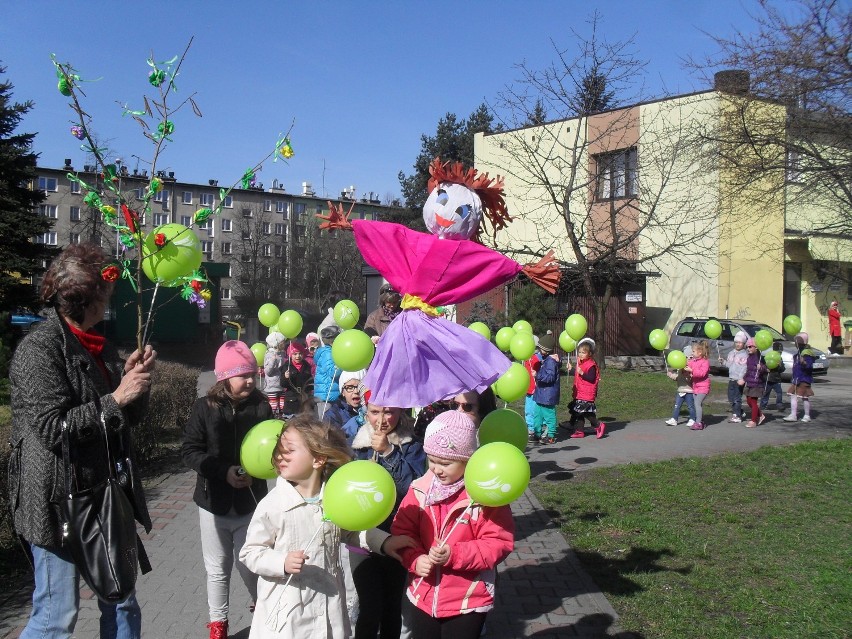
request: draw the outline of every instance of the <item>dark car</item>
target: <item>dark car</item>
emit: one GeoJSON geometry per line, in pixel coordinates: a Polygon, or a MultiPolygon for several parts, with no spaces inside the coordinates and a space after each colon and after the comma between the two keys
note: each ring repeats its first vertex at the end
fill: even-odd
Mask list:
{"type": "MultiPolygon", "coordinates": [[[[737,332],[742,331],[752,338],[762,328],[772,333],[773,341],[782,344],[782,361],[786,370],[781,376],[787,380],[792,374],[793,356],[797,351],[795,343],[767,324],[747,319],[722,319],[707,317],[687,317],[677,323],[672,333],[669,344],[671,349],[682,350],[694,341],[707,340],[710,346],[709,358],[712,370],[726,374],[727,370],[725,362],[728,354],[733,348],[733,340],[737,332]],[[722,325],[722,332],[718,339],[712,340],[705,336],[704,324],[711,319],[715,319],[722,325]],[[718,363],[721,357],[722,363],[718,363]]],[[[815,348],[810,348],[814,353],[813,375],[823,375],[828,373],[829,361],[825,353],[815,348]]]]}

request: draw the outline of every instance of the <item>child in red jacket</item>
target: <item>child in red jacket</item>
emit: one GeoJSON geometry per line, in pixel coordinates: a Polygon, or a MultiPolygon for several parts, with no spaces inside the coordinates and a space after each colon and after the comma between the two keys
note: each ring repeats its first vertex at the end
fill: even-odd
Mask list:
{"type": "Polygon", "coordinates": [[[509,506],[487,507],[473,504],[464,485],[464,474],[467,462],[477,447],[476,427],[468,415],[459,411],[448,411],[438,415],[427,427],[424,444],[429,466],[427,473],[412,483],[400,506],[391,528],[393,535],[406,535],[415,540],[416,546],[400,552],[403,564],[411,574],[407,595],[413,606],[410,624],[414,639],[438,639],[451,636],[455,639],[479,639],[487,611],[494,607],[496,567],[514,548],[514,524],[509,506]]]}
{"type": "Polygon", "coordinates": [[[597,419],[595,402],[600,379],[600,373],[595,361],[592,357],[596,346],[594,340],[586,337],[577,344],[577,361],[574,367],[573,401],[569,404],[570,424],[574,431],[570,438],[585,438],[584,425],[585,419],[588,419],[591,426],[595,431],[596,436],[599,440],[605,435],[606,425],[597,419]]]}

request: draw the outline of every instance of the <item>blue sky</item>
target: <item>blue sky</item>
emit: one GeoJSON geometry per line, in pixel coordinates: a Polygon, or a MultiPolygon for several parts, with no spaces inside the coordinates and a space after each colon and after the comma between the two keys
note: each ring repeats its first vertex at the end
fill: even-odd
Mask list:
{"type": "Polygon", "coordinates": [[[707,85],[681,68],[682,57],[713,52],[713,43],[701,30],[727,36],[752,24],[747,14],[755,8],[754,0],[610,0],[606,2],[564,0],[467,2],[436,0],[275,2],[204,0],[75,3],[30,0],[6,4],[0,29],[0,58],[18,101],[32,99],[36,105],[19,130],[38,132],[35,144],[42,165],[58,167],[69,157],[79,168],[86,157],[69,131],[72,112],[58,91],[50,54],[74,65],[84,79],[102,79],[83,85],[88,96],[84,105],[95,120],[95,128],[130,168],[146,168],[153,149],[132,120],[122,117],[117,101],[140,109],[142,94],[153,95],[145,60],[152,52],[158,61],[180,54],[192,35],[195,39],[177,82],[180,98],[193,94],[205,117],[196,119],[188,108],[176,116],[174,141],[160,158],[159,168],[175,171],[180,180],[229,184],[272,149],[279,134],[296,121],[291,137],[296,154],[287,164],[267,162],[258,178],[268,187],[276,177],[292,193],[309,180],[319,195],[337,196],[342,188],[355,184],[358,194],[399,195],[398,171],[410,173],[424,133],[433,134],[438,120],[449,111],[463,118],[519,76],[514,66],[521,62],[541,70],[555,59],[551,38],[563,49],[573,46],[569,27],[585,34],[589,13],[597,8],[609,40],[620,40],[636,33],[636,54],[650,62],[645,81],[649,97],[707,89],[707,85]]]}

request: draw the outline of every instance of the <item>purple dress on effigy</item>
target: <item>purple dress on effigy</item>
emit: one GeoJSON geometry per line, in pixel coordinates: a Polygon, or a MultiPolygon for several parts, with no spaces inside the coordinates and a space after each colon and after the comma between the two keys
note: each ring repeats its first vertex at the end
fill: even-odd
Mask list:
{"type": "MultiPolygon", "coordinates": [[[[422,406],[468,391],[482,392],[510,367],[510,362],[492,343],[466,327],[415,309],[402,311],[389,325],[378,344],[375,356],[363,383],[372,391],[371,402],[383,406],[403,407],[422,406]]],[[[512,279],[522,270],[522,265],[471,240],[441,239],[433,235],[414,231],[398,224],[358,220],[352,222],[357,245],[367,263],[377,269],[398,292],[418,297],[431,307],[465,301],[512,279]]]]}

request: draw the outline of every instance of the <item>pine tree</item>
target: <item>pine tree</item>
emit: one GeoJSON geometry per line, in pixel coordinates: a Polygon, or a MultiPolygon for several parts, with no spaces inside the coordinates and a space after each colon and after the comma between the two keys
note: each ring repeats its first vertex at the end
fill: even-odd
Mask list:
{"type": "MultiPolygon", "coordinates": [[[[44,192],[31,188],[33,182],[37,177],[37,155],[31,151],[35,133],[14,133],[22,118],[33,106],[32,102],[17,103],[12,101],[12,83],[4,80],[0,85],[0,235],[3,239],[3,249],[0,253],[0,310],[11,310],[19,306],[35,307],[37,298],[36,291],[27,280],[40,271],[42,260],[49,260],[56,252],[45,245],[34,242],[34,237],[51,229],[53,220],[36,215],[35,209],[45,198],[44,192]]],[[[5,67],[0,67],[0,76],[6,72],[5,67]]]]}

